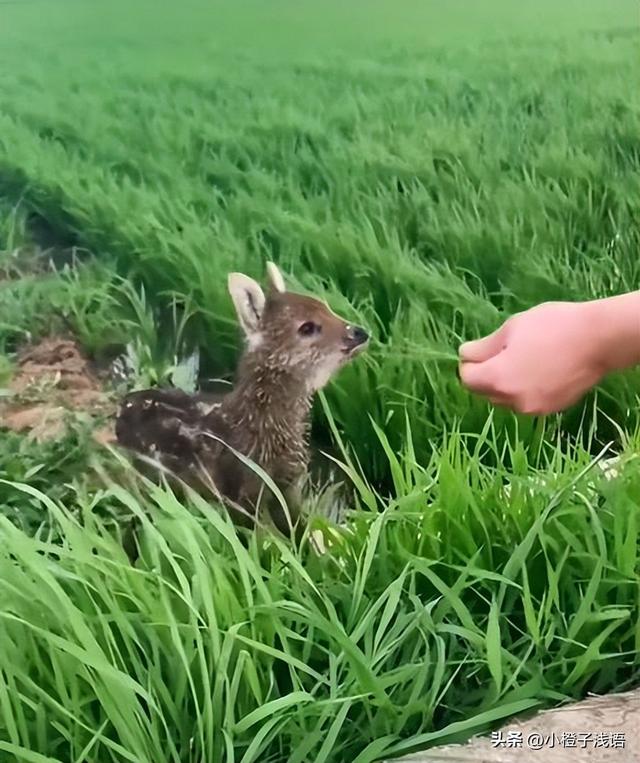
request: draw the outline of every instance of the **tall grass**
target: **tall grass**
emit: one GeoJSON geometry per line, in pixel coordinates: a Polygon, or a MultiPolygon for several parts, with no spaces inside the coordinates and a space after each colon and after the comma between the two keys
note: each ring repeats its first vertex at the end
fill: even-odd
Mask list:
{"type": "Polygon", "coordinates": [[[71,327],[94,358],[130,345],[146,382],[165,378],[176,358],[200,348],[203,377],[229,374],[237,357],[238,335],[225,285],[229,269],[261,276],[267,257],[279,263],[293,288],[313,291],[374,332],[372,350],[342,372],[318,405],[315,435],[353,490],[347,528],[316,517],[330,553],[318,555],[307,540],[299,548],[261,533],[242,539],[216,507],[125,476],[98,489],[89,480],[93,452],[82,429],[46,447],[13,434],[0,441],[0,753],[8,763],[372,762],[480,731],[516,712],[637,682],[640,641],[638,410],[638,373],[617,376],[564,416],[544,421],[515,419],[467,396],[455,376],[457,343],[491,330],[507,315],[546,299],[586,299],[637,288],[640,103],[635,7],[627,0],[551,3],[403,3],[246,4],[241,11],[226,2],[93,7],[66,0],[47,4],[0,4],[0,267],[0,351],[9,354],[26,338],[71,327]],[[78,267],[35,273],[21,252],[82,249],[78,267]],[[620,477],[607,482],[592,462],[610,440],[622,457],[620,477]],[[130,561],[131,526],[138,528],[139,557],[130,561]]]}
{"type": "Polygon", "coordinates": [[[359,487],[360,508],[346,529],[325,528],[330,553],[319,557],[306,542],[297,550],[274,537],[255,535],[245,544],[217,509],[195,497],[186,507],[164,488],[142,489],[148,500],[114,485],[92,499],[79,492],[76,515],[28,485],[12,485],[25,504],[37,501],[63,540],[27,536],[7,520],[0,520],[0,636],[3,645],[0,678],[0,746],[7,761],[142,761],[374,761],[488,728],[503,717],[586,692],[623,687],[638,678],[638,524],[640,520],[640,474],[631,448],[618,479],[607,483],[583,449],[544,451],[535,458],[519,445],[509,446],[516,475],[503,467],[504,450],[490,425],[479,439],[452,434],[426,465],[416,465],[410,440],[404,452],[391,457],[398,498],[385,506],[360,474],[343,464],[359,487]],[[140,557],[132,566],[114,532],[96,514],[99,508],[137,517],[140,557]],[[546,460],[556,473],[531,490],[531,470],[546,460]],[[481,467],[478,456],[483,449],[493,450],[498,467],[481,467]]]}
{"type": "MultiPolygon", "coordinates": [[[[619,21],[600,22],[603,5],[593,0],[575,30],[568,31],[559,9],[526,30],[504,3],[509,24],[491,31],[487,24],[497,4],[477,26],[477,40],[452,36],[448,11],[406,6],[416,28],[425,30],[422,43],[408,32],[398,8],[383,40],[374,32],[358,41],[353,21],[340,34],[351,35],[352,51],[310,42],[306,54],[290,45],[286,30],[317,12],[299,15],[284,3],[272,7],[271,44],[240,47],[230,11],[188,7],[181,21],[160,12],[144,27],[139,8],[128,33],[123,8],[100,21],[66,22],[86,42],[66,51],[44,39],[38,58],[5,71],[0,98],[0,185],[3,193],[41,214],[61,240],[88,248],[103,265],[143,287],[161,322],[172,301],[190,301],[187,341],[202,347],[203,373],[218,376],[233,369],[238,341],[224,275],[233,268],[261,277],[267,256],[280,264],[293,286],[321,292],[333,306],[371,327],[377,340],[368,358],[348,369],[329,392],[332,410],[372,476],[387,477],[385,456],[367,435],[369,414],[386,430],[394,447],[401,446],[404,410],[410,413],[418,448],[425,450],[446,424],[461,417],[465,430],[480,429],[487,409],[460,392],[452,364],[437,359],[454,352],[460,341],[494,329],[506,315],[547,299],[585,299],[636,288],[639,276],[637,216],[640,112],[636,33],[623,25],[625,3],[615,5],[619,21]]],[[[609,380],[598,406],[618,421],[632,414],[637,375],[609,380]]],[[[29,31],[23,10],[2,9],[16,37],[29,31]]],[[[584,410],[576,408],[563,419],[564,430],[575,433],[584,410]]],[[[94,327],[88,344],[99,345],[102,333],[94,327]]],[[[603,416],[602,442],[612,436],[603,416]]],[[[3,55],[16,58],[16,39],[3,55]]],[[[342,12],[329,5],[337,26],[342,12]]],[[[251,13],[238,27],[251,28],[251,13]]],[[[34,311],[24,311],[22,321],[29,323],[34,311]]],[[[371,18],[383,18],[380,4],[371,18]]]]}

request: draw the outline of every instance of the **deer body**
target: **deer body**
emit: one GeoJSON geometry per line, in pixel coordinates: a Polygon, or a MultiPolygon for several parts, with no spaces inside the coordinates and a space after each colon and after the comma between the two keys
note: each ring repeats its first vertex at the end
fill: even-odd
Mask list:
{"type": "Polygon", "coordinates": [[[176,389],[153,389],[131,393],[123,402],[116,424],[116,433],[119,443],[140,455],[156,460],[172,474],[200,492],[207,491],[224,500],[238,524],[252,526],[259,510],[264,507],[279,530],[289,534],[298,517],[302,488],[307,472],[309,457],[308,436],[310,412],[314,394],[347,362],[367,345],[368,337],[364,330],[347,324],[319,300],[286,291],[282,277],[274,265],[269,263],[270,289],[266,297],[257,282],[240,274],[229,275],[229,288],[247,343],[232,391],[221,397],[188,394],[176,389]],[[285,495],[289,517],[258,474],[240,460],[234,450],[262,468],[285,495]]]}

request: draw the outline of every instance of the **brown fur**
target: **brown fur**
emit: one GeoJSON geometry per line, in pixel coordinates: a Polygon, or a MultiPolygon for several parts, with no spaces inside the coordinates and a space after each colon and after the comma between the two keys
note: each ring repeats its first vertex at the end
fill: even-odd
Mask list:
{"type": "Polygon", "coordinates": [[[367,344],[369,338],[363,330],[348,324],[317,299],[284,291],[284,283],[278,271],[269,264],[271,287],[266,297],[256,282],[238,274],[229,276],[229,287],[248,343],[239,366],[236,385],[230,393],[220,398],[187,394],[175,389],[154,389],[132,393],[123,401],[116,425],[116,434],[120,444],[147,458],[154,459],[176,476],[201,492],[209,490],[227,503],[237,524],[252,526],[264,504],[277,528],[288,534],[298,521],[302,484],[306,476],[309,457],[308,442],[309,415],[314,393],[325,385],[333,375],[367,344]],[[255,462],[268,474],[285,496],[291,517],[287,516],[280,504],[258,475],[239,460],[234,450],[255,462]]]}

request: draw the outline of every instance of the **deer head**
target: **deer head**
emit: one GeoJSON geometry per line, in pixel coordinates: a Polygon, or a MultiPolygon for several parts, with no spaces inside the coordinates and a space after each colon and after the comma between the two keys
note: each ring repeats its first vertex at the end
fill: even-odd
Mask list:
{"type": "Polygon", "coordinates": [[[282,275],[273,263],[268,263],[267,270],[269,286],[266,294],[256,281],[240,273],[231,273],[228,278],[228,286],[239,320],[247,341],[247,355],[254,355],[264,368],[285,372],[303,383],[310,394],[322,388],[341,367],[367,346],[369,338],[365,329],[350,324],[332,312],[325,303],[317,299],[287,291],[282,275]]]}

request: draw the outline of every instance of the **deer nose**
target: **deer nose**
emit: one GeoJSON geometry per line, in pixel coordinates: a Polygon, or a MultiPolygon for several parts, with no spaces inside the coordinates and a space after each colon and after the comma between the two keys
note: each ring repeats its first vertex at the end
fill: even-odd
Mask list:
{"type": "Polygon", "coordinates": [[[369,335],[366,330],[361,327],[357,326],[350,326],[348,329],[347,334],[350,342],[355,346],[359,346],[364,344],[369,340],[369,335]]]}

